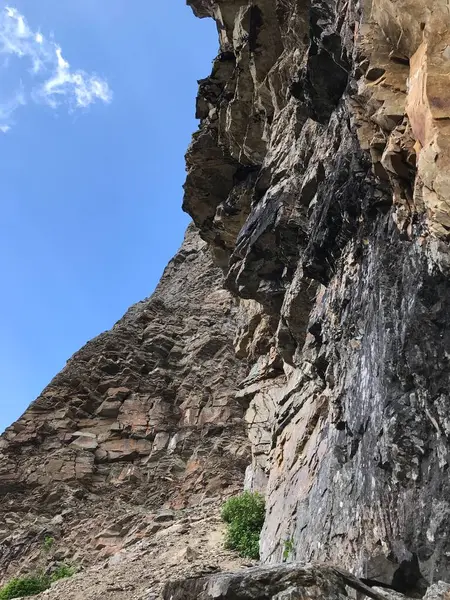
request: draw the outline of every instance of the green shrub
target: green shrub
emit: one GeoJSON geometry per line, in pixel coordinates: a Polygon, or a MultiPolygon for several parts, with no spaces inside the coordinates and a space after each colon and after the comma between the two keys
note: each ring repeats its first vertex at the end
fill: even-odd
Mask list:
{"type": "Polygon", "coordinates": [[[236,550],[242,556],[254,559],[259,559],[259,543],[261,530],[264,522],[265,512],[265,504],[263,496],[258,493],[245,492],[235,497],[232,497],[224,503],[221,514],[222,518],[227,524],[227,529],[225,541],[225,546],[230,549],[236,550]]]}
{"type": "Polygon", "coordinates": [[[62,563],[53,571],[50,577],[51,583],[52,583],[61,579],[68,578],[74,575],[76,571],[75,567],[62,563]]]}
{"type": "Polygon", "coordinates": [[[4,587],[0,589],[0,600],[8,600],[16,598],[32,596],[40,593],[46,590],[50,584],[49,577],[42,575],[33,575],[11,579],[4,587]]]}
{"type": "Polygon", "coordinates": [[[44,549],[46,552],[50,552],[53,546],[55,541],[53,537],[49,536],[46,536],[44,539],[43,545],[44,549]]]}
{"type": "Polygon", "coordinates": [[[38,574],[15,578],[9,581],[4,587],[0,589],[0,600],[11,600],[17,598],[33,596],[38,594],[49,588],[52,583],[61,579],[70,577],[76,572],[75,568],[63,563],[56,568],[50,575],[38,574]]]}

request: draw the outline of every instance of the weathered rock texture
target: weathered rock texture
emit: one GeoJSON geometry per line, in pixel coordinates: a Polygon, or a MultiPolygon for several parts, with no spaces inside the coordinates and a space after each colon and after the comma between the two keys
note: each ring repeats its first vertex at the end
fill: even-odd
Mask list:
{"type": "Polygon", "coordinates": [[[214,251],[216,260],[224,269],[227,287],[242,300],[241,310],[247,314],[236,344],[238,353],[254,364],[238,395],[249,409],[254,458],[247,485],[262,486],[267,475],[268,512],[262,536],[262,555],[265,562],[280,562],[288,539],[292,561],[331,560],[362,574],[412,590],[421,581],[450,577],[449,399],[449,335],[450,129],[450,13],[447,0],[187,0],[199,17],[213,16],[219,29],[220,52],[209,78],[200,81],[197,111],[201,124],[188,151],[184,206],[214,251]]]}
{"type": "Polygon", "coordinates": [[[244,377],[245,364],[235,358],[232,342],[236,328],[236,303],[228,292],[222,289],[222,278],[194,227],[190,225],[182,247],[167,268],[157,289],[151,298],[132,307],[113,329],[90,342],[74,356],[19,420],[8,429],[0,439],[0,581],[5,568],[11,573],[24,564],[25,557],[39,557],[45,535],[63,541],[65,556],[92,561],[92,556],[112,554],[139,537],[153,534],[157,529],[147,513],[164,505],[177,509],[198,504],[206,497],[219,497],[240,487],[249,458],[241,405],[235,396],[237,382],[244,377]]]}
{"type": "Polygon", "coordinates": [[[169,583],[164,590],[164,600],[207,600],[217,598],[235,600],[246,599],[250,600],[273,599],[281,600],[291,598],[326,598],[330,600],[344,600],[347,596],[344,579],[331,569],[316,567],[299,567],[294,565],[279,567],[261,567],[239,573],[226,573],[211,577],[195,578],[182,582],[169,583]]]}
{"type": "MultiPolygon", "coordinates": [[[[163,593],[163,600],[211,600],[219,598],[223,600],[279,600],[314,599],[343,600],[353,596],[356,591],[359,597],[368,597],[374,600],[405,600],[406,597],[388,588],[373,588],[342,569],[323,565],[301,565],[293,563],[289,565],[282,565],[267,567],[257,567],[238,573],[226,573],[186,579],[182,581],[169,582],[165,587],[163,593]]],[[[450,593],[450,586],[442,581],[429,588],[425,596],[426,600],[447,599],[450,593]]]]}

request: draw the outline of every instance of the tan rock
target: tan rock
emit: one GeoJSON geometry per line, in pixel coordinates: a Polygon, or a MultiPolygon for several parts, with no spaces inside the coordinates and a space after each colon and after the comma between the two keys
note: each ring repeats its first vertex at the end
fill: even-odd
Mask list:
{"type": "Polygon", "coordinates": [[[98,446],[98,442],[95,436],[94,437],[82,434],[82,435],[77,436],[75,440],[69,445],[75,449],[86,450],[90,450],[95,451],[98,446]]]}

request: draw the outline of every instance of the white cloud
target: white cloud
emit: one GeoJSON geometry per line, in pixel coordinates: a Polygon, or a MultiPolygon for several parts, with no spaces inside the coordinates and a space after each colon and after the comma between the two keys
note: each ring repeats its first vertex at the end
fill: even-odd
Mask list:
{"type": "Polygon", "coordinates": [[[7,133],[11,128],[14,123],[13,116],[16,111],[20,106],[24,106],[26,103],[25,96],[22,83],[13,96],[0,102],[0,132],[7,133]]]}
{"type": "Polygon", "coordinates": [[[106,82],[96,76],[87,74],[82,70],[71,71],[70,64],[62,57],[62,51],[60,47],[56,47],[57,66],[54,75],[46,81],[42,89],[43,94],[53,107],[58,96],[72,96],[77,107],[86,107],[97,99],[107,102],[111,101],[111,93],[106,82]]]}
{"type": "Polygon", "coordinates": [[[42,102],[54,108],[65,105],[71,110],[78,108],[84,108],[97,101],[111,102],[112,94],[107,82],[102,78],[79,69],[72,70],[70,64],[63,56],[61,47],[51,40],[46,39],[40,31],[33,31],[29,26],[24,16],[13,7],[7,6],[0,14],[0,55],[4,55],[0,65],[0,71],[13,68],[9,57],[16,57],[30,63],[27,84],[28,95],[25,94],[25,87],[22,81],[13,96],[5,100],[0,97],[0,132],[7,133],[13,123],[13,115],[18,108],[26,104],[26,96],[34,102],[42,102]]]}

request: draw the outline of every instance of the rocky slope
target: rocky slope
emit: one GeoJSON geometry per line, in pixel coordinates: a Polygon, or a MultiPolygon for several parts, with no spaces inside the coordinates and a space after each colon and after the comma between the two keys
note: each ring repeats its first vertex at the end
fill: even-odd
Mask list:
{"type": "MultiPolygon", "coordinates": [[[[98,500],[134,513],[133,527],[139,527],[139,510],[154,511],[141,536],[150,538],[157,510],[165,504],[178,509],[241,487],[247,464],[245,485],[267,493],[267,515],[260,546],[264,563],[327,561],[413,597],[441,578],[450,581],[449,435],[450,173],[450,10],[445,0],[187,0],[197,16],[215,18],[221,46],[209,77],[200,81],[196,110],[201,125],[188,150],[184,208],[194,220],[182,249],[169,266],[154,297],[132,308],[113,330],[87,345],[1,440],[0,483],[5,524],[0,562],[11,570],[32,552],[55,510],[67,505],[72,525],[81,513],[81,526],[103,541],[89,551],[117,553],[128,542],[117,511],[116,528],[102,538],[98,514],[106,515],[98,500]],[[26,514],[46,521],[30,542],[17,522],[26,514]]],[[[272,577],[255,570],[245,576],[182,583],[166,588],[165,597],[250,598],[344,597],[345,589],[329,572],[315,570],[304,586],[305,573],[266,567],[287,585],[271,587],[272,577]]],[[[429,588],[444,597],[448,588],[429,588]]]]}
{"type": "Polygon", "coordinates": [[[182,248],[168,266],[157,289],[151,298],[133,306],[114,328],[90,342],[74,356],[19,420],[0,437],[0,579],[20,570],[26,570],[41,557],[44,537],[54,537],[59,557],[87,564],[157,532],[152,514],[163,506],[178,509],[199,504],[205,499],[226,496],[240,487],[250,456],[242,420],[243,410],[235,395],[237,382],[244,377],[245,364],[236,359],[232,343],[236,328],[236,303],[228,292],[223,290],[221,273],[212,263],[207,250],[194,227],[189,226],[182,248]]]}
{"type": "Polygon", "coordinates": [[[223,524],[214,506],[214,502],[205,502],[193,508],[188,508],[178,514],[170,515],[167,510],[156,516],[159,529],[137,541],[133,544],[97,561],[72,577],[55,583],[45,592],[36,596],[36,600],[155,600],[161,596],[165,586],[172,579],[182,579],[188,577],[205,577],[222,569],[235,571],[246,570],[252,565],[252,561],[244,560],[223,548],[223,524]]]}

